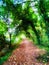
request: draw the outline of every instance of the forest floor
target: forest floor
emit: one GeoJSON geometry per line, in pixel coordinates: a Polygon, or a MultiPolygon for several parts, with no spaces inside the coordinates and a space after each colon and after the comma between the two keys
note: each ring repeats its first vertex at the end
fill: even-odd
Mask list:
{"type": "Polygon", "coordinates": [[[20,44],[19,48],[15,49],[12,54],[6,62],[5,61],[3,65],[49,65],[49,63],[45,63],[38,60],[38,57],[41,55],[45,54],[46,52],[47,51],[43,50],[40,49],[36,46],[29,40],[28,39],[24,39],[20,44]]]}

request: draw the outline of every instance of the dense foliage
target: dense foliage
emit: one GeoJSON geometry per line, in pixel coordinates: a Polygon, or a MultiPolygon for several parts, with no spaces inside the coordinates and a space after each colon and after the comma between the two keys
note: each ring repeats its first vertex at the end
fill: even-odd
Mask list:
{"type": "Polygon", "coordinates": [[[49,0],[0,0],[0,47],[1,53],[3,49],[8,48],[9,48],[13,45],[15,45],[15,44],[20,42],[24,37],[28,37],[29,39],[33,40],[33,42],[41,47],[42,47],[48,50],[49,48],[48,49],[49,45],[49,0]]]}

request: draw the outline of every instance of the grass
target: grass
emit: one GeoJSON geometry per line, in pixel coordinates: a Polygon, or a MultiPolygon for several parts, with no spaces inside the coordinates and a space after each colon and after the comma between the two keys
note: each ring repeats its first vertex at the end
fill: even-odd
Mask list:
{"type": "Polygon", "coordinates": [[[8,59],[11,54],[9,51],[7,54],[6,52],[6,55],[2,57],[0,57],[0,65],[2,65],[4,62],[5,61],[8,59]]]}
{"type": "Polygon", "coordinates": [[[1,65],[9,58],[12,53],[12,52],[14,49],[19,47],[19,44],[16,45],[12,47],[6,52],[4,56],[0,57],[0,65],[1,65]]]}

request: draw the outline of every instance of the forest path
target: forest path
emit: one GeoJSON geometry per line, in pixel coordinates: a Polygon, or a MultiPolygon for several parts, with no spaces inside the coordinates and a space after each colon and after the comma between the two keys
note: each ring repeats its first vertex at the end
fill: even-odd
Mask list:
{"type": "Polygon", "coordinates": [[[26,39],[24,39],[20,44],[19,48],[14,50],[12,54],[9,58],[3,65],[49,65],[49,64],[43,64],[43,63],[38,61],[37,58],[38,56],[44,54],[45,52],[46,51],[42,50],[35,46],[34,45],[30,40],[26,39]]]}

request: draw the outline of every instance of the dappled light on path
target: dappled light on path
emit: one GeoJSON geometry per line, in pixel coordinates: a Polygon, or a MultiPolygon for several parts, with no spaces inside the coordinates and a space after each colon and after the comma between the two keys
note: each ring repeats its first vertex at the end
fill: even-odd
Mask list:
{"type": "MultiPolygon", "coordinates": [[[[21,43],[20,44],[19,48],[15,49],[12,54],[9,58],[3,65],[45,65],[44,63],[38,61],[37,58],[38,57],[41,55],[45,54],[45,51],[38,48],[36,47],[38,46],[34,46],[34,45],[31,41],[27,39],[23,39],[21,43]]],[[[49,65],[47,63],[46,65],[49,65]]]]}

